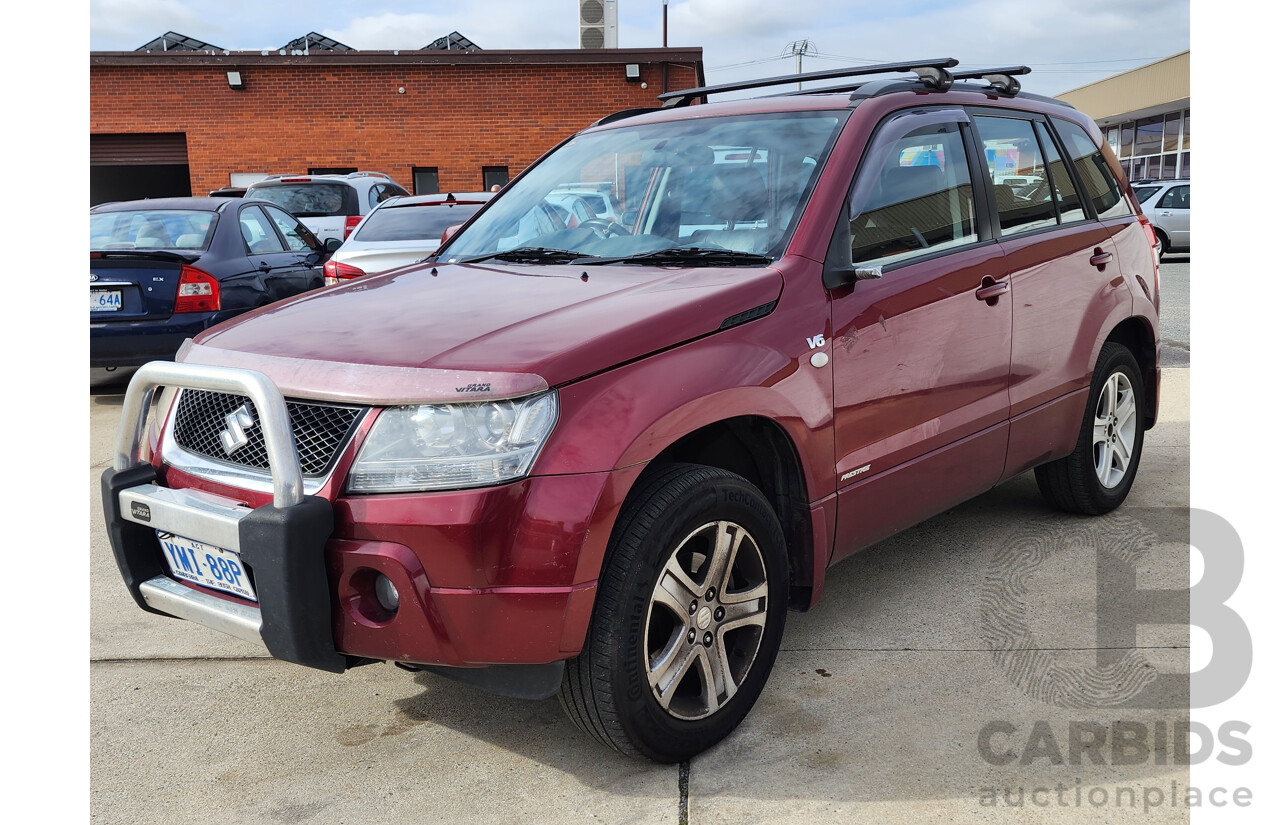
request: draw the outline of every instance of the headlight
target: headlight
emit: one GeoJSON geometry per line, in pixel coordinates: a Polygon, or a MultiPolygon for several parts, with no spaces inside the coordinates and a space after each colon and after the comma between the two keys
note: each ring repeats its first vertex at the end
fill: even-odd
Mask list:
{"type": "Polygon", "coordinates": [[[554,391],[518,400],[394,407],[382,410],[360,451],[348,477],[348,490],[355,493],[378,493],[454,489],[483,486],[514,480],[525,476],[556,421],[558,406],[554,391]]]}

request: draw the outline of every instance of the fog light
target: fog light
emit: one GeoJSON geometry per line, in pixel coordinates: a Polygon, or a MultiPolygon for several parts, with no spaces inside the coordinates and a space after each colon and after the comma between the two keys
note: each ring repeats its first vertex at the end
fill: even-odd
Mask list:
{"type": "Polygon", "coordinates": [[[395,613],[398,609],[399,597],[397,590],[389,578],[382,574],[378,574],[375,579],[374,586],[375,595],[381,607],[391,613],[395,613]]]}

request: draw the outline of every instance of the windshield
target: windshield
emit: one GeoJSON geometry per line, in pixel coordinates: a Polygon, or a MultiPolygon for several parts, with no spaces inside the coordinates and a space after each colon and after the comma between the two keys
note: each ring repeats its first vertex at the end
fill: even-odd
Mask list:
{"type": "Polygon", "coordinates": [[[90,215],[90,251],[131,249],[206,249],[216,222],[216,213],[192,210],[139,210],[107,212],[90,215]]]}
{"type": "Polygon", "coordinates": [[[614,263],[662,261],[679,265],[758,265],[779,257],[846,112],[790,112],[759,116],[709,117],[606,129],[577,136],[508,187],[497,201],[453,240],[440,259],[450,262],[495,258],[532,263],[555,259],[580,263],[614,263]],[[597,209],[580,194],[583,189],[606,190],[615,208],[597,209]],[[677,257],[683,249],[691,250],[688,262],[677,257]]]}
{"type": "Polygon", "coordinates": [[[427,203],[380,207],[363,220],[353,239],[363,242],[413,241],[426,240],[438,243],[445,229],[464,222],[474,214],[484,204],[472,203],[427,203]]]}
{"type": "Polygon", "coordinates": [[[339,183],[308,183],[292,185],[274,185],[254,187],[246,193],[247,197],[263,199],[274,203],[299,218],[308,217],[325,217],[345,214],[344,197],[349,189],[347,185],[339,183]]]}

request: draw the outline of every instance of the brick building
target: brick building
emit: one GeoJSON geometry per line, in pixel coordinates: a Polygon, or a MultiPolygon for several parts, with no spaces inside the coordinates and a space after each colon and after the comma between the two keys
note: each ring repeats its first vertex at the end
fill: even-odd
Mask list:
{"type": "Polygon", "coordinates": [[[205,51],[92,52],[90,56],[91,202],[207,192],[272,174],[368,170],[385,172],[415,193],[478,190],[516,175],[549,148],[603,116],[620,109],[657,105],[660,92],[703,84],[702,48],[579,50],[313,51],[309,54],[205,51]]]}

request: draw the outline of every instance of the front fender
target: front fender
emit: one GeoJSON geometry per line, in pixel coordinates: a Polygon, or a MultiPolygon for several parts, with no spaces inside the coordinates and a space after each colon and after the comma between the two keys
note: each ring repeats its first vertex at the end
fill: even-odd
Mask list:
{"type": "Polygon", "coordinates": [[[828,322],[824,308],[815,329],[813,308],[783,300],[770,316],[686,344],[560,388],[561,418],[534,468],[535,475],[610,471],[648,462],[675,441],[707,425],[742,416],[766,417],[781,426],[797,449],[811,500],[816,500],[834,489],[831,383],[830,367],[812,367],[802,330],[821,331],[828,322]],[[785,340],[775,340],[780,333],[790,336],[785,340]]]}

